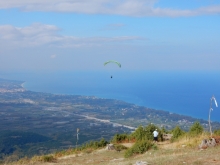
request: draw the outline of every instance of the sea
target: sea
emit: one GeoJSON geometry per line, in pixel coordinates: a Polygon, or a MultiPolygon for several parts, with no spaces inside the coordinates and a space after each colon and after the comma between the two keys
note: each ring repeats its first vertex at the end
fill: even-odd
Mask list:
{"type": "Polygon", "coordinates": [[[220,107],[217,107],[212,97],[215,97],[216,101],[220,103],[220,72],[214,71],[121,71],[115,70],[113,71],[64,71],[48,72],[20,72],[0,73],[0,78],[25,81],[24,86],[27,90],[57,94],[95,96],[100,98],[115,99],[142,106],[158,110],[162,110],[183,115],[185,115],[200,119],[208,120],[209,114],[212,122],[215,121],[220,122],[220,107]]]}

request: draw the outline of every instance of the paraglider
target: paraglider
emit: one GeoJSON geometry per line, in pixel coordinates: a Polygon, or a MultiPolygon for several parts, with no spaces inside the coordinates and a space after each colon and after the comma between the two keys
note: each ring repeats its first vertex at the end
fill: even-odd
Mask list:
{"type": "MultiPolygon", "coordinates": [[[[108,60],[110,61],[107,61],[104,63],[104,67],[105,66],[110,63],[116,64],[119,68],[121,68],[121,64],[119,62],[112,60],[108,60]]],[[[113,78],[112,74],[110,78],[113,78]]]]}
{"type": "Polygon", "coordinates": [[[121,69],[121,64],[120,63],[116,61],[111,60],[106,62],[105,61],[104,66],[110,63],[114,63],[117,64],[121,69]]]}

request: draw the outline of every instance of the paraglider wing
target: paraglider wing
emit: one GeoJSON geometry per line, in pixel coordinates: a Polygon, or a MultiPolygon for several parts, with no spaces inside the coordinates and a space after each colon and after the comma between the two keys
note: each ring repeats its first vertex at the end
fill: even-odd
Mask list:
{"type": "Polygon", "coordinates": [[[106,62],[105,61],[104,66],[110,63],[114,63],[118,65],[120,68],[121,66],[121,64],[120,63],[116,61],[111,60],[106,62]]]}

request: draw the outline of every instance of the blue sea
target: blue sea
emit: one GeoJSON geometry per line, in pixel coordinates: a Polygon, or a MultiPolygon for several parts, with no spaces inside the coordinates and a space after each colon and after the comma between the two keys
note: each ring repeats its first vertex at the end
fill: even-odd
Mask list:
{"type": "MultiPolygon", "coordinates": [[[[87,96],[96,96],[102,98],[106,98],[122,100],[126,102],[159,110],[163,110],[184,115],[191,116],[196,118],[208,120],[208,117],[211,103],[210,98],[214,95],[217,101],[220,105],[220,72],[202,71],[193,72],[191,71],[122,71],[112,71],[108,72],[104,71],[71,71],[64,72],[42,72],[4,73],[0,73],[0,78],[4,78],[16,80],[21,80],[25,81],[24,87],[28,90],[39,92],[44,92],[56,94],[84,95],[87,96]]],[[[220,107],[216,107],[213,101],[212,106],[213,110],[211,113],[211,121],[220,121],[220,107]]]]}

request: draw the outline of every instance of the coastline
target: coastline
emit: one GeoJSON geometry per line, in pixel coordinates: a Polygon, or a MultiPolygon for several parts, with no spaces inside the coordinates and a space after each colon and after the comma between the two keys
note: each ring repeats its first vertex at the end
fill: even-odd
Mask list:
{"type": "MultiPolygon", "coordinates": [[[[174,74],[169,73],[168,75],[159,73],[155,74],[152,73],[148,74],[141,74],[137,72],[137,74],[125,73],[125,76],[121,75],[114,76],[111,80],[106,74],[89,72],[81,73],[83,72],[75,72],[71,73],[67,72],[62,72],[60,73],[50,73],[49,77],[47,73],[37,74],[25,74],[18,78],[25,80],[21,85],[25,90],[39,92],[55,94],[70,95],[95,96],[99,98],[121,100],[125,102],[158,110],[162,110],[173,113],[190,116],[207,120],[208,118],[208,114],[210,101],[210,97],[214,94],[217,100],[220,98],[220,80],[213,75],[193,74],[184,74],[180,76],[174,73],[174,74]]],[[[214,107],[211,118],[212,121],[219,121],[220,111],[214,107]]]]}

